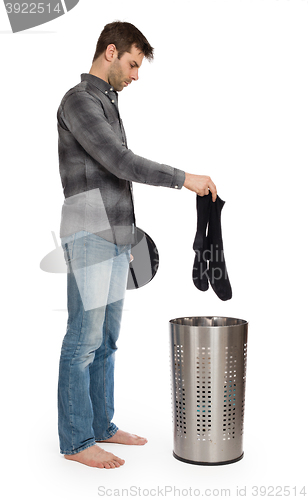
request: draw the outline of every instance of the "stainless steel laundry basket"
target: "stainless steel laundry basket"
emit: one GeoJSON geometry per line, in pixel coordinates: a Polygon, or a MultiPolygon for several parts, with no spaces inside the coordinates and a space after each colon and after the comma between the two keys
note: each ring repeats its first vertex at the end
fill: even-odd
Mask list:
{"type": "Polygon", "coordinates": [[[221,465],[239,461],[243,456],[243,436],[248,322],[244,320],[225,317],[184,317],[170,320],[171,366],[174,437],[174,457],[182,461],[199,465],[221,465]]]}

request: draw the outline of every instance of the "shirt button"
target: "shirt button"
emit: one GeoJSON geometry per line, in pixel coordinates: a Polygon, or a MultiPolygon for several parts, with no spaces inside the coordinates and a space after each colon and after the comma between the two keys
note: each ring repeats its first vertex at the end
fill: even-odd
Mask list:
{"type": "Polygon", "coordinates": [[[179,186],[177,185],[173,186],[176,188],[174,189],[178,189],[179,186]]]}
{"type": "Polygon", "coordinates": [[[113,88],[111,86],[110,91],[113,91],[113,88]]]}
{"type": "Polygon", "coordinates": [[[114,103],[114,100],[110,101],[113,103],[114,103]]]}
{"type": "Polygon", "coordinates": [[[105,91],[105,94],[108,94],[108,91],[105,91]]]}

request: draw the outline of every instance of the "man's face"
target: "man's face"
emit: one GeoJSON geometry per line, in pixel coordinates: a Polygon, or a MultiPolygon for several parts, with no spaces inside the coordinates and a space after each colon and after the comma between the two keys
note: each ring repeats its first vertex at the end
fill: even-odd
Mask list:
{"type": "Polygon", "coordinates": [[[117,56],[117,51],[115,52],[115,56],[110,66],[108,76],[108,80],[110,84],[117,92],[122,91],[124,87],[128,86],[133,80],[138,80],[138,71],[143,61],[144,55],[141,51],[132,45],[131,52],[125,52],[119,60],[117,56]]]}

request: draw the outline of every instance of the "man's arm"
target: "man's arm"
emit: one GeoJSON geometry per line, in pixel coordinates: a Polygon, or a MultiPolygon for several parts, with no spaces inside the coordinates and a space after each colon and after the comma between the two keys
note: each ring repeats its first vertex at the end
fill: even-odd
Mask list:
{"type": "Polygon", "coordinates": [[[105,116],[100,102],[88,92],[84,91],[78,91],[69,95],[66,100],[58,115],[59,125],[63,128],[69,130],[75,139],[89,155],[93,158],[104,168],[120,179],[153,185],[162,186],[173,188],[182,188],[185,179],[185,175],[184,171],[146,159],[134,154],[131,150],[127,149],[112,128],[105,116]]]}

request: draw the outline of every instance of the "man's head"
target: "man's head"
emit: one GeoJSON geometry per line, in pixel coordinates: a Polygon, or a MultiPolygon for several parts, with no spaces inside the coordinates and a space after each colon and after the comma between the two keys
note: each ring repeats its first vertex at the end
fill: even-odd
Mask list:
{"type": "Polygon", "coordinates": [[[108,45],[113,44],[115,45],[118,52],[118,58],[120,59],[125,52],[130,52],[133,45],[139,49],[148,60],[152,60],[154,56],[153,54],[154,50],[142,33],[133,25],[130,23],[117,21],[106,25],[101,33],[97,43],[96,50],[94,55],[93,62],[107,49],[108,45]]]}
{"type": "Polygon", "coordinates": [[[138,79],[138,71],[145,56],[149,60],[153,60],[153,54],[154,50],[142,33],[132,24],[125,22],[116,21],[105,26],[98,40],[92,66],[90,73],[100,77],[112,85],[115,90],[120,91],[132,81],[138,79]]]}

